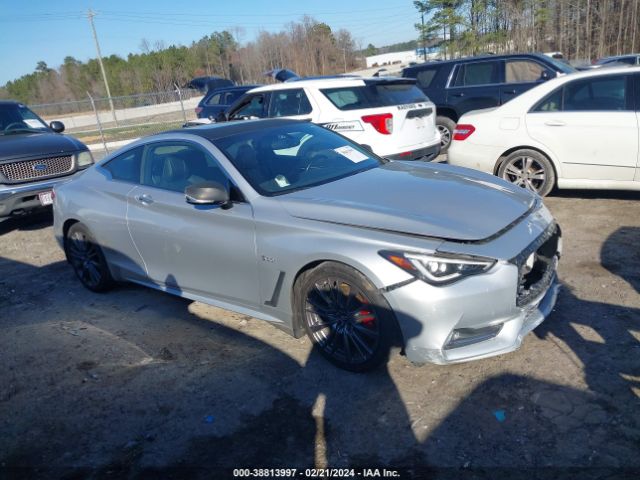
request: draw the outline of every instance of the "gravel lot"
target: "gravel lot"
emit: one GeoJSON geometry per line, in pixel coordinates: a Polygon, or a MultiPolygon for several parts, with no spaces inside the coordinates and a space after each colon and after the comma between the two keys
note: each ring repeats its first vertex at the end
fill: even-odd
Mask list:
{"type": "Polygon", "coordinates": [[[563,287],[556,310],[513,354],[455,366],[415,366],[397,354],[386,368],[372,374],[358,375],[339,371],[318,357],[306,339],[296,340],[259,320],[126,284],[107,294],[93,294],[80,286],[53,239],[49,217],[26,219],[0,224],[0,477],[137,478],[223,477],[230,474],[216,468],[257,467],[361,466],[429,467],[429,478],[502,478],[521,475],[525,478],[640,478],[640,193],[571,192],[555,194],[546,201],[564,230],[564,254],[559,271],[563,287]]]}

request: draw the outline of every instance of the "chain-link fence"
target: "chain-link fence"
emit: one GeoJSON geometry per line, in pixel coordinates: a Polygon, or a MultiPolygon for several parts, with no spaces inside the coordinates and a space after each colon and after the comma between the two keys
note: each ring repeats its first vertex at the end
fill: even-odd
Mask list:
{"type": "Polygon", "coordinates": [[[150,93],[119,97],[103,98],[93,98],[87,93],[87,100],[37,105],[29,105],[35,112],[48,122],[55,120],[62,121],[65,125],[65,132],[83,141],[99,157],[137,138],[182,126],[185,122],[196,118],[195,109],[202,96],[201,92],[191,89],[176,89],[172,91],[150,93]]]}

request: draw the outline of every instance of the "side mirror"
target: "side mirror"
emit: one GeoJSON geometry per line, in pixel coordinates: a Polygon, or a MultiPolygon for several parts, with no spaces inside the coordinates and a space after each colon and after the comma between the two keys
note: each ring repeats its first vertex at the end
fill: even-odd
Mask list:
{"type": "Polygon", "coordinates": [[[211,119],[214,120],[216,122],[225,122],[229,120],[225,112],[224,111],[220,111],[215,118],[216,119],[211,119]]]}
{"type": "Polygon", "coordinates": [[[230,193],[229,188],[217,182],[202,182],[188,186],[185,190],[186,202],[195,205],[217,205],[223,208],[231,208],[230,193]]]}
{"type": "Polygon", "coordinates": [[[49,126],[54,132],[58,133],[62,133],[65,129],[65,127],[63,123],[59,121],[52,121],[49,126]]]}

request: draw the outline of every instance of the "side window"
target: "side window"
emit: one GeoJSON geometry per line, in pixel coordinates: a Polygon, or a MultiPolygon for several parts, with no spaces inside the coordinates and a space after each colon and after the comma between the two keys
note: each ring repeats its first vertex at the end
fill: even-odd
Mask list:
{"type": "Polygon", "coordinates": [[[563,111],[615,111],[626,110],[627,106],[627,77],[623,75],[611,76],[596,77],[584,80],[580,80],[572,82],[565,86],[563,111]]]}
{"type": "Polygon", "coordinates": [[[114,158],[107,163],[103,165],[103,168],[110,172],[112,179],[131,183],[140,183],[141,177],[141,163],[143,147],[137,147],[122,154],[114,158]]]}
{"type": "Polygon", "coordinates": [[[543,66],[536,62],[527,60],[511,60],[506,62],[505,77],[506,83],[531,83],[540,80],[545,69],[543,66]]]}
{"type": "Polygon", "coordinates": [[[452,86],[456,87],[493,84],[498,83],[499,80],[498,69],[499,62],[495,61],[485,61],[481,62],[475,62],[458,65],[456,76],[452,86]]]}
{"type": "Polygon", "coordinates": [[[432,69],[424,70],[419,72],[416,77],[418,85],[422,88],[429,88],[436,74],[437,69],[433,68],[432,69]]]}
{"type": "Polygon", "coordinates": [[[634,65],[636,62],[636,57],[623,57],[616,60],[616,63],[621,63],[625,64],[634,65]]]}
{"type": "Polygon", "coordinates": [[[153,187],[183,193],[186,187],[193,184],[208,181],[212,181],[224,184],[228,184],[228,179],[213,157],[199,147],[188,143],[165,142],[148,145],[144,155],[143,178],[142,184],[153,187]]]}
{"type": "Polygon", "coordinates": [[[541,100],[531,111],[536,112],[557,112],[561,110],[562,104],[562,95],[563,89],[559,88],[554,91],[541,100]]]}
{"type": "Polygon", "coordinates": [[[249,117],[256,117],[261,118],[265,116],[264,102],[265,100],[264,96],[260,94],[253,96],[237,110],[233,113],[232,118],[249,117]]]}
{"type": "Polygon", "coordinates": [[[216,105],[220,104],[220,100],[223,94],[219,93],[210,97],[208,101],[205,103],[208,105],[216,105]]]}
{"type": "Polygon", "coordinates": [[[271,101],[269,108],[269,117],[277,117],[303,115],[312,112],[312,107],[303,89],[295,89],[291,90],[276,91],[272,92],[271,101]]]}

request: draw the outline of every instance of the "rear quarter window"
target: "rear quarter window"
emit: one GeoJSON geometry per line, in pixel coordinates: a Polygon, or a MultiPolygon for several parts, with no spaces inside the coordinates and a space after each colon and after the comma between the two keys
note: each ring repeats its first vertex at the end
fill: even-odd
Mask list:
{"type": "Polygon", "coordinates": [[[432,84],[437,72],[437,68],[431,68],[433,69],[423,70],[417,73],[416,77],[418,85],[423,88],[429,88],[432,84]]]}
{"type": "Polygon", "coordinates": [[[378,84],[359,86],[324,89],[320,89],[320,92],[325,95],[334,106],[340,110],[344,111],[398,105],[428,101],[428,98],[414,84],[400,83],[389,83],[387,84],[378,84]]]}

